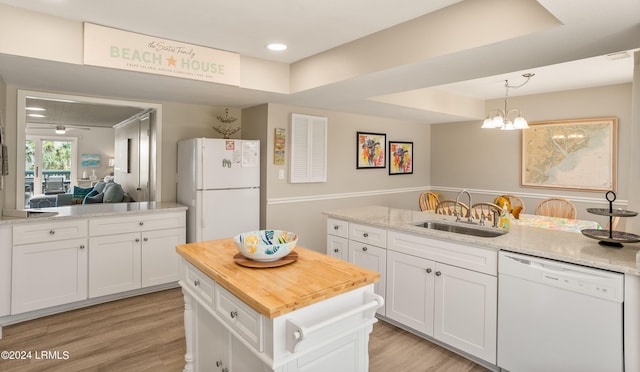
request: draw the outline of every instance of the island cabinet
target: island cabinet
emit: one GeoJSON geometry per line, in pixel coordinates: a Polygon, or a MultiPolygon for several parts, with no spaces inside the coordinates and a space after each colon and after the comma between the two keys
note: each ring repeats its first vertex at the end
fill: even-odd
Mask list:
{"type": "Polygon", "coordinates": [[[392,320],[469,354],[491,363],[496,364],[497,320],[497,253],[491,250],[391,231],[388,233],[386,317],[392,320]]]}
{"type": "Polygon", "coordinates": [[[13,227],[12,236],[13,245],[11,267],[11,314],[17,314],[87,299],[87,220],[71,220],[56,222],[30,223],[13,227]]]}
{"type": "Polygon", "coordinates": [[[298,260],[285,266],[265,269],[243,267],[232,260],[237,251],[231,238],[178,246],[177,251],[183,258],[181,281],[185,302],[185,334],[187,348],[184,371],[250,372],[271,371],[287,372],[296,371],[320,372],[333,371],[346,371],[363,372],[368,370],[368,340],[375,318],[375,309],[383,304],[383,299],[373,293],[373,283],[380,277],[376,273],[301,247],[297,247],[298,260]]]}
{"type": "Polygon", "coordinates": [[[175,251],[176,246],[185,242],[185,220],[183,211],[173,213],[159,213],[119,217],[109,217],[93,218],[89,220],[89,241],[90,247],[89,260],[89,297],[96,297],[177,281],[180,276],[180,260],[175,251]]]}

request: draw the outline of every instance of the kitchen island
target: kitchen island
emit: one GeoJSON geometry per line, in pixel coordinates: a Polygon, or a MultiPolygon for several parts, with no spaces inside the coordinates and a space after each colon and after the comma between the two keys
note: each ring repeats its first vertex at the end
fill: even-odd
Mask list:
{"type": "Polygon", "coordinates": [[[462,226],[470,226],[464,223],[456,223],[454,217],[419,211],[376,206],[361,207],[327,211],[327,253],[378,271],[387,283],[376,287],[377,293],[384,294],[386,305],[378,314],[383,319],[461,354],[495,371],[500,369],[496,356],[497,344],[497,326],[500,322],[500,314],[497,310],[499,271],[498,252],[512,252],[620,273],[624,276],[623,301],[620,314],[624,313],[624,370],[640,371],[640,357],[636,351],[640,348],[640,244],[627,244],[621,249],[605,247],[579,233],[513,224],[507,234],[499,234],[499,229],[477,226],[473,228],[495,233],[495,237],[485,237],[448,232],[424,227],[425,223],[432,222],[462,226]]]}
{"type": "Polygon", "coordinates": [[[187,348],[184,371],[325,371],[329,370],[368,371],[368,340],[375,318],[375,310],[383,304],[383,299],[373,293],[373,285],[379,278],[379,273],[300,247],[296,247],[297,261],[284,266],[269,268],[248,268],[235,263],[233,256],[239,252],[231,238],[180,245],[176,249],[182,259],[181,284],[185,299],[185,329],[187,348]]]}

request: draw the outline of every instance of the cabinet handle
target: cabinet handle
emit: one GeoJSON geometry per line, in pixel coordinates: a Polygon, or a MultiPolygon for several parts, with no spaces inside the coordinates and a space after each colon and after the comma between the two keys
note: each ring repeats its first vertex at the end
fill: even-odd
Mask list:
{"type": "Polygon", "coordinates": [[[231,311],[230,314],[231,318],[236,318],[238,317],[238,313],[235,309],[234,311],[231,311]]]}
{"type": "Polygon", "coordinates": [[[223,362],[221,361],[216,361],[216,365],[217,367],[221,367],[223,364],[223,362]]]}
{"type": "Polygon", "coordinates": [[[368,237],[368,233],[364,232],[366,233],[363,233],[363,237],[367,238],[368,237]]]}
{"type": "Polygon", "coordinates": [[[366,247],[362,247],[362,251],[366,251],[369,249],[366,247]]]}
{"type": "Polygon", "coordinates": [[[427,273],[431,273],[432,271],[432,269],[431,268],[427,268],[426,271],[427,273]]]}
{"type": "Polygon", "coordinates": [[[337,253],[339,252],[339,249],[335,248],[337,249],[334,249],[334,252],[337,253]]]}
{"type": "Polygon", "coordinates": [[[148,239],[149,238],[145,237],[144,236],[143,241],[147,242],[145,241],[148,241],[148,239]]]}
{"type": "Polygon", "coordinates": [[[338,225],[334,225],[333,229],[334,227],[334,230],[339,230],[339,226],[338,225]]]}
{"type": "Polygon", "coordinates": [[[439,271],[438,271],[434,274],[437,276],[441,276],[441,272],[439,271]]]}
{"type": "Polygon", "coordinates": [[[55,230],[51,229],[49,232],[50,235],[54,235],[55,234],[55,230]]]}
{"type": "Polygon", "coordinates": [[[144,224],[143,220],[142,222],[141,220],[139,223],[140,226],[143,226],[144,224]]]}
{"type": "Polygon", "coordinates": [[[200,285],[200,281],[198,280],[194,280],[194,286],[198,287],[200,285]]]}
{"type": "Polygon", "coordinates": [[[81,246],[78,248],[83,249],[85,248],[85,245],[81,244],[83,245],[79,245],[81,246]]]}
{"type": "Polygon", "coordinates": [[[135,242],[140,242],[140,239],[139,238],[135,238],[135,242]]]}

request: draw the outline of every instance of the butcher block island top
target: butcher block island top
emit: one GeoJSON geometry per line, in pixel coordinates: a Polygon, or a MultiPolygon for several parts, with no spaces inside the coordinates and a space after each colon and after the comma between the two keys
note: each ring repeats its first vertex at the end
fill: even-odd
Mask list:
{"type": "Polygon", "coordinates": [[[260,313],[271,319],[287,313],[361,287],[377,282],[380,277],[379,273],[346,262],[299,246],[295,248],[299,258],[294,262],[284,266],[269,268],[251,268],[242,266],[236,263],[233,258],[238,252],[232,237],[223,239],[186,244],[177,246],[177,253],[203,273],[260,313]]]}

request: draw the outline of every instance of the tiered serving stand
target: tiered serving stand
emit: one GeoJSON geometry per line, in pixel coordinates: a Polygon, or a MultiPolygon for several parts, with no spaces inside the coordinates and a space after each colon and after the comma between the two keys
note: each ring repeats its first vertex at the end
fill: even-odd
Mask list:
{"type": "Polygon", "coordinates": [[[609,229],[585,229],[581,230],[582,234],[590,238],[598,240],[600,245],[618,248],[622,248],[624,243],[631,243],[640,242],[640,236],[635,234],[613,230],[613,217],[633,217],[637,215],[637,212],[619,209],[613,209],[613,202],[616,198],[616,194],[612,191],[608,191],[605,196],[609,204],[609,208],[587,208],[587,212],[598,215],[609,216],[609,229]]]}

